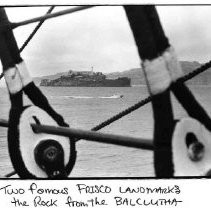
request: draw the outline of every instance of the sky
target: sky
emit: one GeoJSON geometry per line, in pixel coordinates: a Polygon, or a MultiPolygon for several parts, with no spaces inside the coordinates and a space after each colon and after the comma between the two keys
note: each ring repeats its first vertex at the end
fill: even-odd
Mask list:
{"type": "MultiPolygon", "coordinates": [[[[95,71],[100,71],[104,73],[127,70],[132,68],[136,68],[140,66],[140,61],[132,34],[124,11],[121,6],[96,6],[96,7],[82,11],[73,14],[55,18],[46,21],[38,32],[23,52],[22,55],[27,65],[32,76],[40,76],[53,74],[70,70],[82,71],[83,70],[89,70],[93,67],[95,71]]],[[[211,44],[211,6],[198,6],[157,6],[158,13],[167,36],[176,50],[179,60],[198,61],[202,63],[210,60],[211,44]]],[[[11,22],[17,22],[45,14],[49,7],[18,7],[5,9],[11,22]]],[[[15,36],[20,47],[25,40],[36,25],[35,23],[29,25],[20,27],[14,30],[15,36]]],[[[56,7],[55,11],[66,9],[71,6],[66,7],[56,7]]]]}

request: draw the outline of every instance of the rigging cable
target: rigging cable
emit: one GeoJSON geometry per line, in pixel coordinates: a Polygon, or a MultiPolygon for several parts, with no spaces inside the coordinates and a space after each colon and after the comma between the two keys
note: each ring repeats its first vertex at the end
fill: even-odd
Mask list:
{"type": "MultiPolygon", "coordinates": [[[[24,42],[20,49],[19,50],[20,54],[22,52],[29,43],[34,36],[40,28],[45,21],[46,20],[41,20],[34,29],[28,37],[24,42]]],[[[56,6],[51,6],[47,12],[46,15],[51,13],[55,7],[56,6]]],[[[0,76],[0,81],[3,77],[4,75],[3,71],[0,76]]]]}
{"type": "MultiPolygon", "coordinates": [[[[148,103],[152,101],[154,97],[155,96],[148,96],[148,97],[131,106],[108,119],[91,129],[94,131],[97,131],[104,127],[105,127],[119,119],[134,111],[148,103]]],[[[183,82],[183,83],[191,79],[201,73],[211,68],[211,61],[209,61],[193,71],[185,75],[178,80],[178,82],[183,82]]]]}
{"type": "MultiPolygon", "coordinates": [[[[19,51],[21,53],[27,45],[31,40],[36,33],[45,21],[46,20],[41,20],[37,25],[29,36],[26,40],[21,47],[19,51]]],[[[46,15],[51,13],[55,7],[56,6],[51,6],[47,12],[46,15]]]]}
{"type": "Polygon", "coordinates": [[[42,21],[53,18],[68,14],[74,13],[83,10],[88,9],[93,7],[95,6],[78,6],[80,7],[76,7],[60,11],[50,14],[48,14],[41,16],[26,20],[18,22],[10,22],[2,23],[0,27],[0,30],[3,30],[14,29],[18,27],[26,25],[40,21],[42,21]]]}

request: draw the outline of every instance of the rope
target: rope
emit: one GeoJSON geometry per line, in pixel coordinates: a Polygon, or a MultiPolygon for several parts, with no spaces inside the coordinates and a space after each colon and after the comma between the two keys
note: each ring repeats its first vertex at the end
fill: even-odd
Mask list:
{"type": "Polygon", "coordinates": [[[152,100],[152,98],[154,97],[150,96],[148,97],[143,100],[141,100],[141,101],[126,109],[119,113],[108,119],[91,129],[93,131],[97,131],[105,127],[121,118],[125,116],[134,111],[142,106],[143,106],[152,100]]]}
{"type": "MultiPolygon", "coordinates": [[[[22,52],[27,45],[31,40],[36,33],[45,21],[46,20],[41,20],[37,25],[29,36],[23,44],[19,50],[20,54],[22,52]]],[[[46,15],[51,13],[55,7],[56,6],[51,6],[47,12],[46,15]]]]}
{"type": "Polygon", "coordinates": [[[58,12],[52,13],[54,14],[49,14],[42,16],[41,16],[27,20],[15,23],[11,23],[7,24],[4,26],[2,27],[8,27],[12,29],[14,29],[20,26],[21,26],[29,24],[40,21],[43,21],[48,19],[53,18],[64,15],[80,11],[86,9],[88,9],[95,6],[80,6],[82,7],[77,7],[65,10],[63,10],[58,12]]]}
{"type": "Polygon", "coordinates": [[[193,71],[185,75],[178,80],[178,82],[183,82],[183,83],[191,79],[201,73],[209,69],[210,67],[211,69],[211,61],[208,62],[202,65],[193,71]]]}

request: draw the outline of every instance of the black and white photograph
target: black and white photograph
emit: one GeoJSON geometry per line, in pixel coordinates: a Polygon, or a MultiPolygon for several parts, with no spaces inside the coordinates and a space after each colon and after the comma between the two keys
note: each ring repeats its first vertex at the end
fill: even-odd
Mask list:
{"type": "Polygon", "coordinates": [[[97,5],[93,4],[73,5],[26,5],[0,5],[0,58],[1,62],[0,99],[0,178],[5,179],[51,179],[55,180],[81,178],[101,179],[130,178],[203,178],[211,176],[211,145],[210,136],[211,126],[210,109],[211,67],[210,56],[211,48],[210,5],[142,4],[135,3],[131,4],[107,4],[97,5]]]}

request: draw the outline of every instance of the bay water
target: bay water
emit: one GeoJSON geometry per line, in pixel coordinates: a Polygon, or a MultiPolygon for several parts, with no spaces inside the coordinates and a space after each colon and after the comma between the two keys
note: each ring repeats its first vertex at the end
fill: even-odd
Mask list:
{"type": "MultiPolygon", "coordinates": [[[[41,87],[41,89],[48,98],[51,105],[62,115],[72,128],[77,128],[89,130],[103,121],[122,111],[148,96],[148,92],[146,86],[137,86],[133,87],[41,87]],[[117,97],[123,94],[123,97],[117,97]]],[[[77,159],[76,164],[70,176],[71,177],[154,177],[153,158],[153,152],[145,150],[112,145],[101,143],[92,142],[81,140],[77,143],[77,159]]],[[[102,132],[121,135],[152,139],[153,133],[153,120],[151,104],[149,103],[130,114],[102,129],[102,132]]],[[[8,153],[7,142],[7,129],[0,127],[0,177],[14,170],[13,169],[8,153]]],[[[191,90],[197,99],[210,114],[211,101],[211,86],[190,86],[191,90]]],[[[10,102],[6,88],[0,88],[0,118],[7,119],[10,107],[10,102]]],[[[185,111],[172,95],[175,119],[187,116],[185,111]]],[[[24,98],[25,105],[31,102],[25,96],[24,98]]]]}

